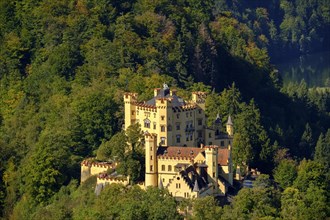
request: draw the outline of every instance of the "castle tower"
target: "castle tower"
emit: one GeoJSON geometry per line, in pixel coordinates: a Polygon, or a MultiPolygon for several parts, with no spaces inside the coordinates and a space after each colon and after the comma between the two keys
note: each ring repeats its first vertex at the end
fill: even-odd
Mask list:
{"type": "MultiPolygon", "coordinates": [[[[169,125],[172,125],[172,119],[173,121],[172,112],[172,104],[170,98],[157,98],[156,101],[157,114],[158,114],[157,124],[159,125],[157,128],[158,140],[157,144],[158,143],[163,146],[172,145],[172,130],[169,125]]],[[[170,92],[169,89],[168,90],[164,90],[165,96],[170,92]]]]}
{"type": "Polygon", "coordinates": [[[136,121],[136,108],[135,104],[137,101],[137,93],[125,93],[124,95],[125,119],[125,131],[132,123],[133,125],[136,121]]]}
{"type": "Polygon", "coordinates": [[[157,170],[157,160],[156,156],[157,150],[157,136],[154,134],[146,133],[145,136],[145,183],[145,187],[152,186],[156,187],[158,185],[157,180],[158,171],[157,170]]]}
{"type": "Polygon", "coordinates": [[[208,146],[206,147],[205,148],[205,156],[206,162],[205,162],[208,167],[207,168],[208,178],[208,182],[214,184],[214,191],[215,193],[218,189],[218,147],[216,146],[208,146]]]}
{"type": "Polygon", "coordinates": [[[233,136],[234,132],[234,130],[232,120],[230,114],[228,117],[228,120],[226,124],[226,130],[229,136],[233,136]]]}

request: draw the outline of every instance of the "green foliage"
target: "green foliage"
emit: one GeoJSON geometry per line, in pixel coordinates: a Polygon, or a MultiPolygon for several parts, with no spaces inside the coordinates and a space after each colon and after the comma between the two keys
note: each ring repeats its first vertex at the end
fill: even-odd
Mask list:
{"type": "Polygon", "coordinates": [[[128,151],[127,137],[124,131],[122,131],[111,137],[110,141],[103,142],[100,146],[97,151],[97,159],[100,160],[108,160],[111,158],[121,161],[124,159],[125,153],[127,151],[128,151]]]}
{"type": "Polygon", "coordinates": [[[95,150],[98,145],[100,144],[102,139],[104,138],[108,139],[118,130],[116,117],[114,117],[118,107],[111,94],[105,94],[98,91],[96,92],[91,91],[88,95],[84,94],[82,97],[80,97],[72,103],[75,114],[76,125],[79,130],[83,133],[80,137],[82,143],[80,143],[88,149],[81,149],[86,156],[86,150],[95,150]]]}
{"type": "MultiPolygon", "coordinates": [[[[235,164],[244,165],[255,165],[259,163],[272,164],[271,158],[272,159],[275,152],[273,148],[274,147],[270,145],[270,141],[266,132],[261,124],[260,113],[253,100],[252,99],[248,105],[243,102],[240,106],[240,113],[235,116],[234,121],[234,126],[235,130],[233,148],[233,156],[235,164]]],[[[266,166],[263,166],[268,173],[266,166]]]]}
{"type": "Polygon", "coordinates": [[[126,131],[127,137],[128,142],[130,143],[132,152],[135,153],[135,151],[140,150],[138,149],[142,147],[142,141],[144,137],[141,129],[141,125],[138,123],[136,123],[129,126],[126,131]]]}
{"type": "Polygon", "coordinates": [[[321,133],[318,140],[316,145],[314,157],[314,161],[315,161],[321,164],[328,170],[330,169],[330,163],[329,165],[330,157],[330,130],[329,128],[325,136],[321,133]]]}
{"type": "Polygon", "coordinates": [[[221,207],[218,206],[217,202],[213,197],[209,196],[205,197],[194,200],[193,205],[193,219],[200,220],[205,219],[209,220],[214,219],[216,219],[220,217],[222,213],[222,211],[221,207]]]}
{"type": "MultiPolygon", "coordinates": [[[[252,4],[242,1],[204,1],[198,0],[176,1],[157,1],[61,0],[57,1],[43,0],[0,1],[0,192],[0,203],[1,217],[17,219],[41,218],[45,212],[45,218],[66,218],[91,219],[100,218],[100,211],[85,208],[96,204],[94,193],[86,192],[80,186],[76,191],[65,189],[72,179],[79,179],[79,163],[83,157],[97,156],[103,159],[114,157],[124,163],[121,172],[132,176],[133,182],[143,179],[144,157],[141,151],[141,135],[138,127],[128,131],[128,141],[133,147],[129,151],[122,133],[114,136],[121,128],[123,121],[122,92],[138,92],[140,101],[151,98],[155,87],[161,87],[165,81],[173,88],[179,86],[178,94],[187,99],[191,90],[209,91],[207,102],[209,121],[209,127],[218,112],[225,121],[229,114],[234,119],[235,137],[233,158],[235,162],[264,168],[265,172],[271,173],[274,152],[281,146],[287,147],[293,156],[311,158],[317,136],[329,128],[329,91],[308,90],[305,82],[295,85],[282,86],[278,73],[270,64],[270,59],[315,51],[329,47],[329,7],[326,1],[289,1],[271,2],[259,1],[252,4]],[[311,147],[309,152],[299,152],[306,144],[311,147]],[[271,146],[276,139],[280,146],[271,146]],[[53,200],[60,190],[59,197],[57,202],[53,200]],[[63,205],[52,205],[48,203],[63,203],[63,205]]],[[[326,165],[327,134],[317,145],[315,155],[316,162],[326,165]]],[[[124,213],[131,217],[132,210],[141,204],[132,203],[124,213]]],[[[307,182],[302,172],[296,184],[301,191],[301,182],[307,182]]],[[[150,213],[151,218],[164,218],[156,212],[150,213]]],[[[140,217],[146,217],[144,213],[139,212],[140,217]]]]}
{"type": "Polygon", "coordinates": [[[282,160],[281,160],[276,168],[275,167],[274,174],[274,178],[275,180],[283,190],[293,185],[293,181],[296,179],[297,175],[297,169],[295,161],[286,159],[282,160]]]}
{"type": "Polygon", "coordinates": [[[299,163],[297,177],[295,180],[293,186],[297,188],[299,190],[305,193],[307,189],[311,184],[322,189],[327,189],[325,188],[329,187],[329,182],[326,181],[326,172],[325,167],[315,161],[303,160],[299,163]]]}
{"type": "Polygon", "coordinates": [[[94,199],[94,203],[90,205],[88,210],[84,207],[78,207],[74,212],[73,219],[80,219],[93,218],[104,219],[108,218],[127,219],[181,219],[176,210],[176,204],[173,198],[165,191],[154,188],[150,188],[145,191],[136,186],[130,188],[126,188],[121,185],[113,184],[110,186],[105,188],[100,195],[100,196],[94,199]],[[162,206],[162,210],[158,208],[162,206]]]}
{"type": "Polygon", "coordinates": [[[259,187],[251,189],[245,188],[239,191],[239,193],[235,197],[233,202],[230,207],[224,207],[224,213],[221,219],[261,219],[265,218],[278,217],[278,211],[280,207],[279,204],[279,197],[278,193],[274,190],[270,188],[264,187],[259,187]]]}
{"type": "Polygon", "coordinates": [[[281,200],[282,205],[281,216],[285,219],[325,219],[329,214],[329,210],[327,206],[327,201],[325,191],[311,184],[308,188],[306,193],[301,193],[298,189],[289,187],[283,192],[281,200]]]}

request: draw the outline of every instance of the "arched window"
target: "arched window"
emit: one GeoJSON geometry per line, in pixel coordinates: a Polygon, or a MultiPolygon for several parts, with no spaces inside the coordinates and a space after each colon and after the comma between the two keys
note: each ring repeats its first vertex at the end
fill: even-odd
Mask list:
{"type": "Polygon", "coordinates": [[[170,165],[168,165],[168,171],[172,171],[172,166],[170,165]]]}
{"type": "Polygon", "coordinates": [[[144,127],[146,128],[150,128],[150,120],[149,119],[145,119],[144,122],[144,127]]]}

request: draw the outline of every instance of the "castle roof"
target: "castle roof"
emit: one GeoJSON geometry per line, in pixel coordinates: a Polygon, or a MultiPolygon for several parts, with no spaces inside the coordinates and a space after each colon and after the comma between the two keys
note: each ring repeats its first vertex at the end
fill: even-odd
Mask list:
{"type": "Polygon", "coordinates": [[[228,165],[229,149],[225,148],[224,149],[220,148],[218,150],[218,164],[222,166],[226,166],[228,165]]]}
{"type": "Polygon", "coordinates": [[[181,177],[183,178],[192,191],[197,192],[201,190],[203,188],[207,187],[208,183],[206,174],[205,172],[205,176],[198,174],[195,167],[191,165],[190,166],[180,172],[181,177]]]}
{"type": "Polygon", "coordinates": [[[216,125],[221,124],[221,119],[218,113],[215,120],[215,123],[216,125]]]}
{"type": "Polygon", "coordinates": [[[146,105],[156,106],[156,100],[159,99],[170,99],[173,107],[178,107],[186,105],[186,103],[182,98],[177,96],[174,94],[171,95],[170,90],[170,89],[165,83],[162,89],[158,89],[157,96],[153,97],[153,98],[146,102],[146,105]]]}
{"type": "MultiPolygon", "coordinates": [[[[157,150],[157,156],[163,157],[174,158],[187,158],[194,159],[201,151],[204,157],[205,157],[205,149],[203,148],[189,147],[169,146],[159,146],[157,150]]],[[[222,166],[227,166],[228,164],[229,153],[229,149],[225,148],[218,148],[218,164],[222,166]]]]}
{"type": "Polygon", "coordinates": [[[203,151],[203,149],[194,147],[187,147],[169,146],[160,146],[162,147],[158,147],[157,154],[157,156],[176,157],[180,157],[193,158],[198,155],[199,152],[203,151]]]}
{"type": "Polygon", "coordinates": [[[172,106],[177,107],[186,105],[186,103],[182,98],[175,95],[173,95],[167,94],[163,92],[164,93],[161,93],[151,99],[146,102],[147,105],[156,106],[156,99],[163,99],[161,98],[165,99],[168,98],[171,100],[172,106]]]}

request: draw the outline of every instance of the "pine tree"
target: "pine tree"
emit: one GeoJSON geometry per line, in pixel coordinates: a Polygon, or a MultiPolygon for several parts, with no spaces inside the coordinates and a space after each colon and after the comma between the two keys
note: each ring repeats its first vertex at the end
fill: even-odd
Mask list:
{"type": "Polygon", "coordinates": [[[317,142],[315,150],[314,159],[315,161],[320,163],[326,167],[328,170],[330,167],[330,141],[329,143],[330,137],[330,129],[328,129],[328,130],[325,137],[323,134],[324,133],[321,133],[317,142]]]}

